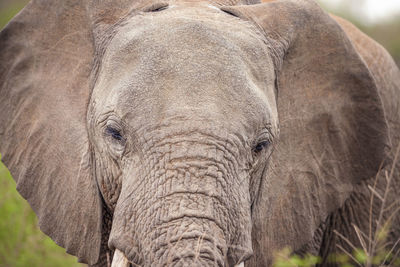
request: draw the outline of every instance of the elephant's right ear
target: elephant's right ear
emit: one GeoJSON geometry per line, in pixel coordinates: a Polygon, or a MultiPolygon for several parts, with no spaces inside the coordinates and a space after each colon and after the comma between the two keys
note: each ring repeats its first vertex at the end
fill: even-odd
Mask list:
{"type": "Polygon", "coordinates": [[[224,8],[228,12],[253,23],[260,31],[269,47],[277,70],[278,98],[277,102],[280,125],[280,136],[270,160],[270,166],[266,171],[257,199],[253,206],[253,249],[256,255],[251,261],[257,262],[257,266],[268,266],[272,249],[279,249],[290,245],[294,251],[300,251],[307,246],[315,248],[320,245],[309,245],[313,242],[321,242],[321,230],[328,215],[340,208],[357,186],[364,181],[376,175],[386,158],[390,142],[383,106],[374,78],[342,28],[312,0],[277,0],[258,5],[231,7],[224,8]]]}
{"type": "Polygon", "coordinates": [[[26,198],[37,215],[41,230],[48,235],[59,245],[66,248],[67,252],[77,256],[80,261],[92,264],[96,263],[99,256],[101,237],[101,201],[91,167],[88,137],[86,126],[86,115],[90,94],[90,76],[94,51],[91,23],[87,14],[86,1],[56,1],[34,0],[6,26],[0,35],[0,150],[3,160],[17,183],[17,188],[21,195],[26,198]]]}

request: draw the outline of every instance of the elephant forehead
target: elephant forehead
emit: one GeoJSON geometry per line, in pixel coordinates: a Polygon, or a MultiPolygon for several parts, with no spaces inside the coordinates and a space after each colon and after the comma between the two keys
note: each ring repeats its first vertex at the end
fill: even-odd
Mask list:
{"type": "Polygon", "coordinates": [[[194,114],[204,113],[205,116],[218,114],[220,118],[244,121],[254,117],[255,109],[263,118],[268,118],[275,109],[274,84],[274,67],[267,47],[251,24],[212,8],[200,6],[201,7],[177,7],[163,12],[141,14],[130,17],[118,28],[117,32],[109,44],[103,57],[101,69],[95,89],[109,95],[101,98],[108,102],[102,106],[112,105],[123,118],[126,112],[134,114],[139,110],[148,114],[164,114],[171,109],[192,110],[194,114]]]}
{"type": "Polygon", "coordinates": [[[252,24],[227,14],[216,8],[197,6],[177,6],[164,11],[152,13],[142,13],[129,17],[115,31],[116,33],[108,47],[102,62],[109,71],[120,72],[128,66],[140,68],[144,71],[154,70],[152,74],[157,75],[157,71],[163,71],[164,77],[170,71],[178,70],[181,77],[202,73],[227,73],[238,72],[243,73],[244,66],[253,67],[252,71],[258,75],[267,73],[264,68],[273,69],[268,49],[258,32],[252,24]]]}
{"type": "MultiPolygon", "coordinates": [[[[117,36],[121,37],[120,42],[123,42],[122,46],[128,45],[138,36],[142,41],[151,40],[149,41],[161,40],[162,44],[166,40],[177,37],[183,38],[188,37],[191,39],[198,37],[208,42],[213,41],[217,44],[227,45],[227,43],[220,42],[224,39],[236,43],[240,42],[244,45],[254,46],[255,38],[262,43],[262,39],[253,24],[228,14],[215,7],[209,5],[203,6],[180,6],[172,5],[169,9],[159,12],[144,12],[127,17],[120,25],[117,36]]],[[[179,43],[179,40],[174,40],[174,43],[179,43]]]]}
{"type": "Polygon", "coordinates": [[[107,49],[106,55],[103,59],[103,64],[110,68],[109,70],[121,72],[127,66],[162,71],[165,76],[167,71],[179,70],[179,77],[196,73],[196,76],[200,73],[217,74],[238,72],[243,75],[244,67],[251,68],[252,74],[261,75],[264,81],[269,72],[265,69],[272,71],[273,67],[267,47],[252,24],[229,15],[217,9],[201,7],[175,7],[170,10],[154,13],[146,13],[133,16],[122,23],[107,49]]]}

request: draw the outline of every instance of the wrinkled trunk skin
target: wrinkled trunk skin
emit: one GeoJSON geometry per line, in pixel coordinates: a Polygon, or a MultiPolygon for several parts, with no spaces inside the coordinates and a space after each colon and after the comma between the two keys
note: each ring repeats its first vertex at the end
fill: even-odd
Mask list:
{"type": "Polygon", "coordinates": [[[158,237],[155,241],[154,250],[155,264],[161,266],[169,265],[178,266],[224,266],[227,245],[224,241],[224,235],[220,228],[213,222],[203,219],[191,217],[173,222],[165,228],[161,228],[156,234],[158,237]],[[212,232],[216,235],[211,235],[212,232]]]}
{"type": "Polygon", "coordinates": [[[124,175],[121,192],[114,215],[113,225],[109,243],[111,247],[120,249],[130,261],[143,266],[233,266],[252,254],[251,237],[250,207],[248,179],[241,171],[243,167],[237,162],[237,155],[240,151],[234,141],[229,142],[207,136],[195,132],[182,137],[177,135],[167,140],[161,138],[157,141],[145,142],[149,146],[140,159],[130,165],[129,177],[124,175]]]}

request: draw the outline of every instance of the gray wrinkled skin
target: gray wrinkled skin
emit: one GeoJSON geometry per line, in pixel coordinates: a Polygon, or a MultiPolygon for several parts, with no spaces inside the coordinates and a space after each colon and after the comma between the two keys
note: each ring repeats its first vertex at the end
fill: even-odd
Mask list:
{"type": "MultiPolygon", "coordinates": [[[[146,266],[233,266],[244,261],[245,266],[271,266],[274,252],[288,246],[298,254],[310,253],[322,257],[321,266],[335,266],[327,261],[328,255],[338,252],[337,245],[351,249],[335,232],[339,232],[360,248],[353,224],[366,233],[377,226],[369,223],[371,190],[380,167],[376,189],[382,195],[386,184],[383,170],[391,170],[400,138],[400,72],[385,50],[343,19],[330,17],[312,0],[284,0],[265,3],[217,1],[83,1],[65,0],[62,4],[48,0],[37,0],[31,2],[0,34],[0,151],[15,180],[19,191],[28,201],[38,216],[41,229],[71,254],[92,266],[110,266],[114,251],[119,249],[133,265],[146,266]]],[[[392,184],[387,199],[397,209],[400,190],[399,166],[394,166],[392,184]]],[[[400,217],[394,215],[387,241],[392,244],[400,237],[400,217]]],[[[374,201],[371,212],[375,219],[379,214],[380,205],[374,201]]],[[[389,210],[382,217],[389,218],[389,210]]]]}
{"type": "Polygon", "coordinates": [[[200,266],[216,264],[222,266],[228,261],[232,265],[238,263],[252,254],[251,239],[251,197],[249,167],[255,172],[265,165],[278,129],[275,96],[273,64],[266,46],[250,24],[203,4],[189,8],[183,4],[157,13],[144,13],[127,18],[119,27],[116,34],[107,45],[91,98],[92,102],[88,114],[91,137],[95,142],[95,159],[100,170],[107,170],[106,177],[100,174],[97,178],[110,210],[115,210],[109,245],[113,248],[118,248],[137,263],[146,266],[170,263],[186,266],[196,264],[200,266]],[[107,127],[119,128],[124,140],[120,143],[103,133],[107,127]],[[252,152],[252,145],[265,140],[271,143],[271,147],[257,155],[252,152]],[[117,176],[119,180],[119,186],[115,186],[117,176]]]}

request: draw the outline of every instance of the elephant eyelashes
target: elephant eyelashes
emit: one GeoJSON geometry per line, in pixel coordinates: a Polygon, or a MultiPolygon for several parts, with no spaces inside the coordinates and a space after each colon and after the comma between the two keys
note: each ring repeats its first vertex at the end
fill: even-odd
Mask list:
{"type": "Polygon", "coordinates": [[[225,9],[221,9],[223,12],[234,17],[236,17],[240,18],[238,14],[236,14],[233,10],[225,9]]]}
{"type": "Polygon", "coordinates": [[[158,12],[168,9],[169,6],[168,3],[158,3],[154,4],[149,7],[144,9],[143,11],[146,12],[158,12]]]}
{"type": "Polygon", "coordinates": [[[151,10],[151,12],[159,12],[167,9],[169,7],[167,6],[163,6],[165,7],[156,8],[158,9],[151,10]]]}

